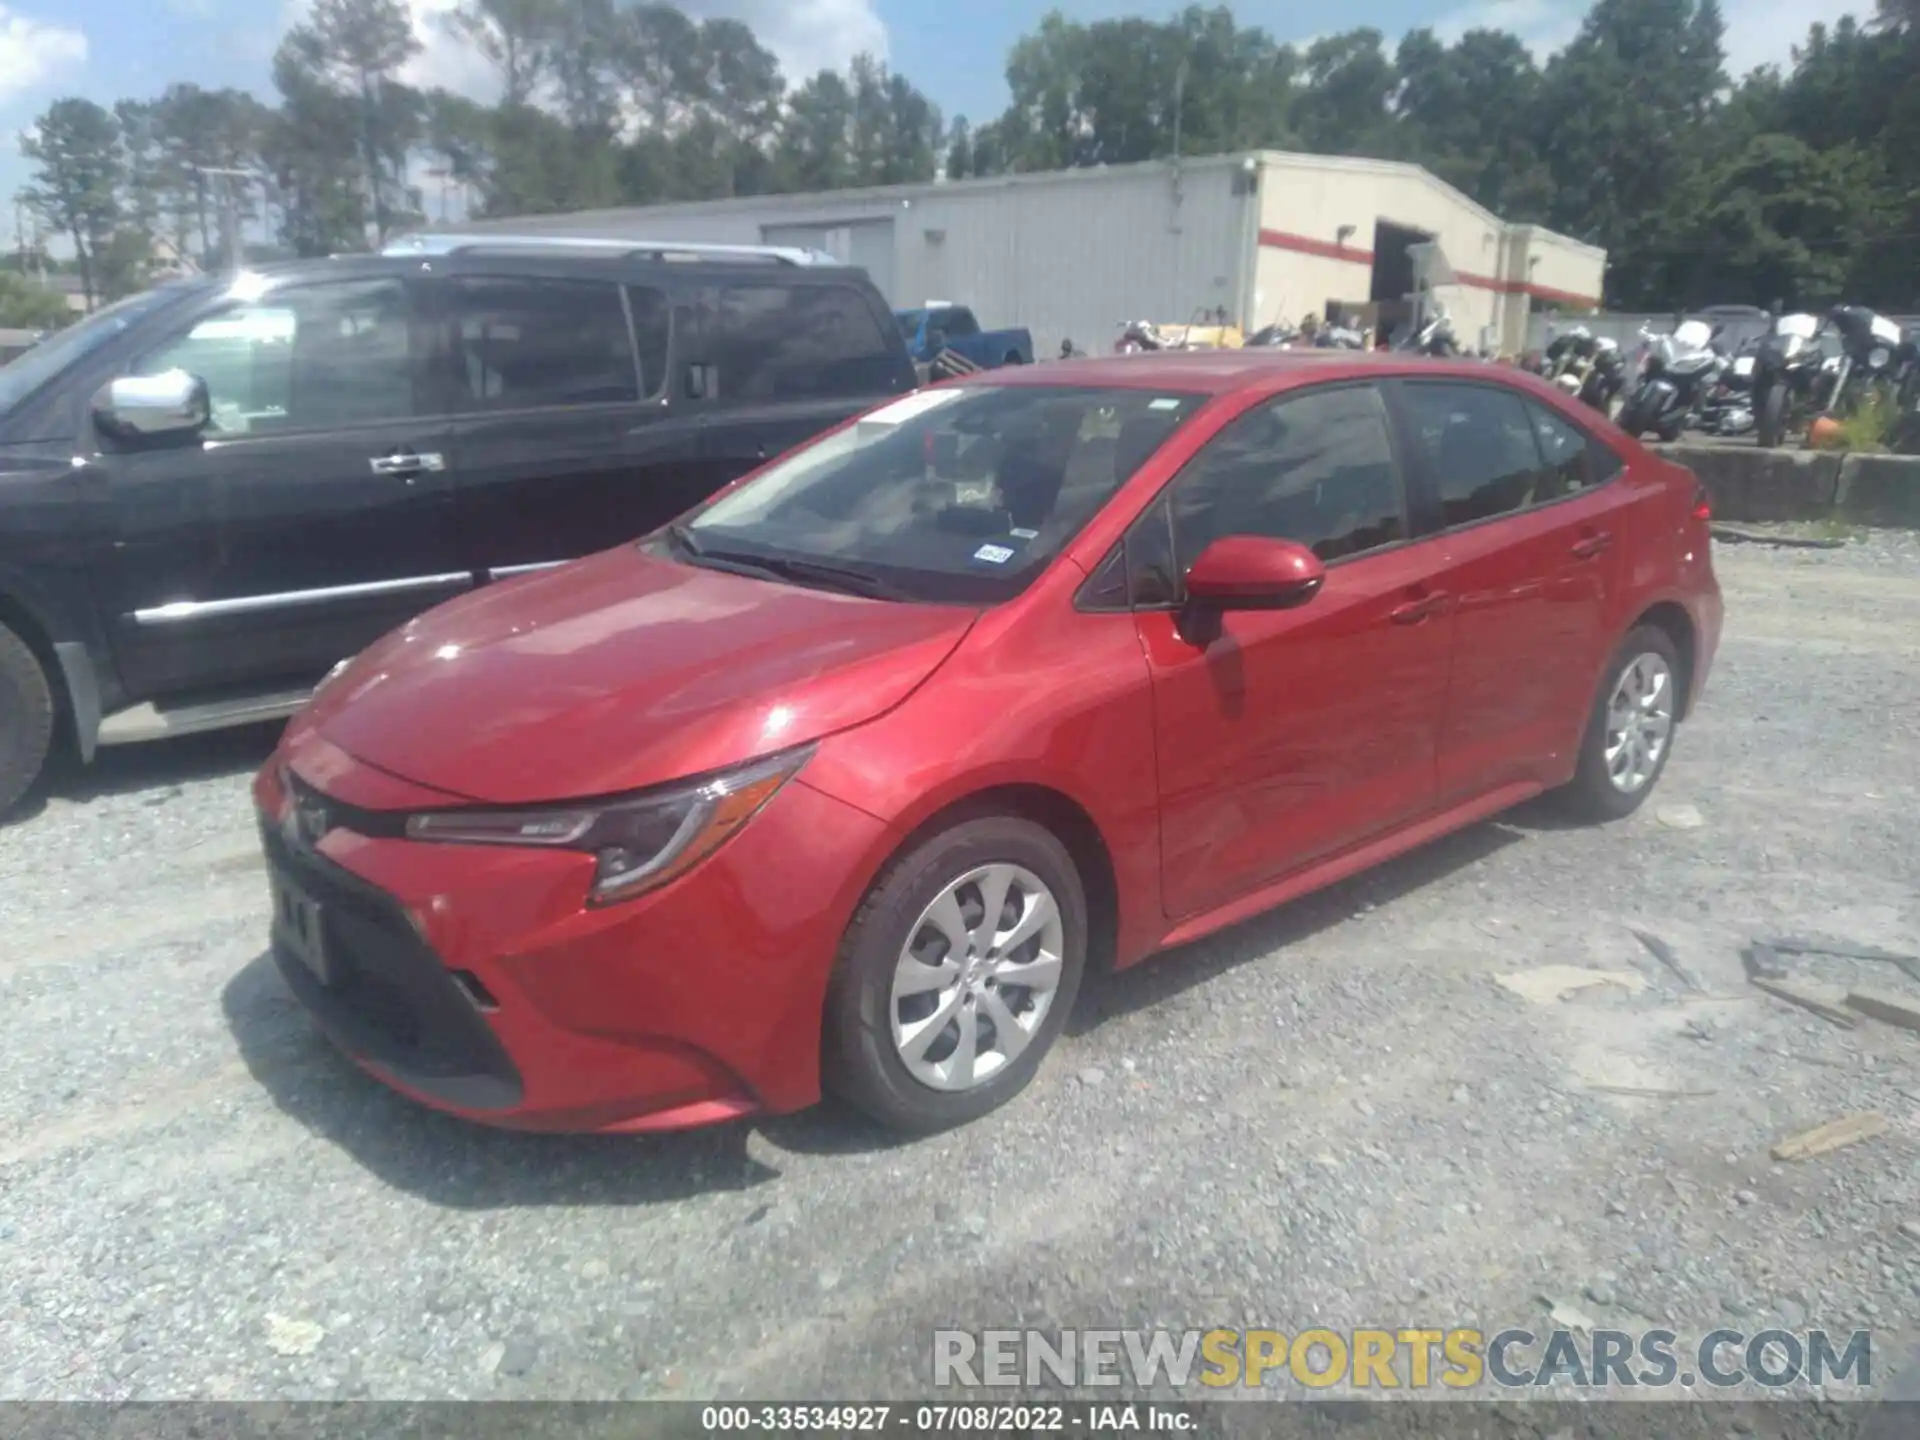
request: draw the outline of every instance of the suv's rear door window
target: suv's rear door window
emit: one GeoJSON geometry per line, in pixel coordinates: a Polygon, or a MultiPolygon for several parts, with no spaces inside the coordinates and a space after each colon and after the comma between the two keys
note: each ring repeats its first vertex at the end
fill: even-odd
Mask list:
{"type": "Polygon", "coordinates": [[[136,367],[137,373],[154,374],[177,368],[200,377],[209,385],[214,430],[221,434],[236,435],[319,429],[411,417],[416,409],[405,284],[395,278],[324,283],[277,290],[259,302],[229,306],[198,321],[188,333],[149,353],[136,367]]]}
{"type": "Polygon", "coordinates": [[[876,396],[889,392],[898,367],[897,355],[876,320],[862,292],[847,285],[789,285],[767,284],[722,286],[717,299],[713,350],[718,367],[720,399],[771,400],[876,396]]]}
{"type": "Polygon", "coordinates": [[[511,410],[637,401],[640,397],[639,373],[619,286],[612,282],[534,277],[457,277],[450,282],[454,410],[466,412],[511,410]]]}

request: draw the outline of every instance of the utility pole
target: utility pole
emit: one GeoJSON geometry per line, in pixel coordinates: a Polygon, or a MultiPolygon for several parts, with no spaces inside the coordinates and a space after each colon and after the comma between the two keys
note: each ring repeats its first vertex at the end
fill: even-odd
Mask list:
{"type": "Polygon", "coordinates": [[[244,268],[244,249],[239,202],[240,182],[251,182],[255,177],[251,171],[236,168],[200,167],[200,174],[222,178],[226,181],[223,207],[226,220],[228,261],[229,269],[236,273],[244,268]]]}

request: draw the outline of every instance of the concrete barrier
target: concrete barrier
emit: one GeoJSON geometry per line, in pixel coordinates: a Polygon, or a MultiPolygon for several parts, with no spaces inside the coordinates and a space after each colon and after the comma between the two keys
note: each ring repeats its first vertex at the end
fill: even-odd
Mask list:
{"type": "Polygon", "coordinates": [[[1920,528],[1920,457],[1856,454],[1846,456],[1841,467],[1835,500],[1836,513],[1843,519],[1869,525],[1920,528]]]}
{"type": "Polygon", "coordinates": [[[1709,490],[1716,518],[1734,522],[1772,522],[1836,518],[1860,524],[1920,528],[1920,457],[1760,449],[1750,444],[1675,444],[1650,447],[1692,470],[1709,490]]]}
{"type": "Polygon", "coordinates": [[[1765,450],[1753,445],[1676,444],[1651,447],[1694,472],[1708,489],[1716,518],[1739,522],[1795,521],[1824,518],[1833,514],[1841,466],[1840,455],[1796,450],[1765,450]]]}

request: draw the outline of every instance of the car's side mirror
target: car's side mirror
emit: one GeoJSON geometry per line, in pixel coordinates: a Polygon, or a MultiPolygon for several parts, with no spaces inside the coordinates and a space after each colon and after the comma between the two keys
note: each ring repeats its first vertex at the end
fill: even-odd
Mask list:
{"type": "Polygon", "coordinates": [[[1307,547],[1291,540],[1233,534],[1214,541],[1202,551],[1186,574],[1188,600],[1217,611],[1283,609],[1305,603],[1321,588],[1325,577],[1324,563],[1307,547]]]}
{"type": "Polygon", "coordinates": [[[948,337],[946,330],[939,328],[930,328],[927,333],[927,347],[936,354],[946,347],[948,337]]]}
{"type": "Polygon", "coordinates": [[[153,439],[197,434],[207,427],[211,419],[210,395],[204,379],[175,368],[155,375],[118,377],[108,382],[94,398],[92,409],[96,422],[104,429],[124,439],[153,439]]]}

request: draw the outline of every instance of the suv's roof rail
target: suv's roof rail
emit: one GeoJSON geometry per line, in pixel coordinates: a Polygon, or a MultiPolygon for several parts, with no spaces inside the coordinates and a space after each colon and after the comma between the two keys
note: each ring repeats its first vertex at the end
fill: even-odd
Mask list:
{"type": "Polygon", "coordinates": [[[672,258],[761,261],[799,266],[837,265],[841,262],[824,252],[796,247],[697,243],[588,237],[425,233],[404,236],[388,243],[382,253],[391,256],[527,251],[569,251],[667,260],[672,258]]]}

